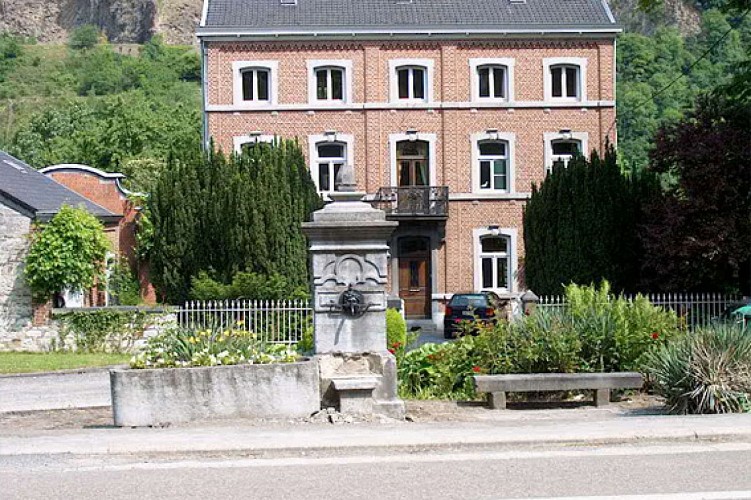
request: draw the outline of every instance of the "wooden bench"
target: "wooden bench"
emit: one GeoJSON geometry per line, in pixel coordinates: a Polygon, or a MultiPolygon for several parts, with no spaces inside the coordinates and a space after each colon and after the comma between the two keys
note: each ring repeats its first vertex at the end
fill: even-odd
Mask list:
{"type": "Polygon", "coordinates": [[[493,409],[506,409],[506,392],[532,392],[582,390],[594,390],[594,404],[599,407],[609,404],[611,389],[637,389],[643,386],[643,378],[641,374],[636,372],[617,372],[615,373],[574,373],[515,374],[501,375],[478,375],[473,377],[477,392],[488,394],[489,407],[493,409]]]}

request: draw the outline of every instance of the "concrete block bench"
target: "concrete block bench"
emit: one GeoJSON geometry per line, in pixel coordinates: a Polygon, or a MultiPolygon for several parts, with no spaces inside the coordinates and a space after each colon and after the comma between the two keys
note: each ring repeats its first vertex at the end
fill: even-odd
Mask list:
{"type": "Polygon", "coordinates": [[[637,389],[643,386],[643,378],[641,374],[636,372],[617,372],[615,373],[573,373],[516,374],[500,375],[479,375],[473,377],[477,392],[488,394],[489,407],[495,409],[506,409],[506,392],[533,392],[583,390],[594,390],[594,404],[599,407],[609,404],[610,394],[611,389],[637,389]]]}
{"type": "Polygon", "coordinates": [[[333,388],[339,396],[339,412],[345,414],[370,414],[373,410],[373,391],[379,383],[381,376],[356,375],[331,378],[331,383],[333,388]]]}

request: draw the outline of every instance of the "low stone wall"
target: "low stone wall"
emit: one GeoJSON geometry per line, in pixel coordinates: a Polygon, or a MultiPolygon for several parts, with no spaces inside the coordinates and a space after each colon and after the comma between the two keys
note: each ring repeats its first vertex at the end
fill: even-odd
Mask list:
{"type": "Polygon", "coordinates": [[[248,365],[144,370],[118,369],[110,371],[114,425],[119,426],[156,426],[165,424],[215,418],[260,417],[272,417],[291,418],[306,417],[320,409],[319,378],[317,362],[313,359],[299,362],[259,365],[248,365]]]}

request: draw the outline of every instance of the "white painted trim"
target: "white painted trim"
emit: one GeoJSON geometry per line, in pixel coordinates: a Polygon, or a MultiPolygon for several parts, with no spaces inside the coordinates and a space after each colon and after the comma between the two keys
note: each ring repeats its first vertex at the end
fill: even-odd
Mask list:
{"type": "Polygon", "coordinates": [[[610,108],[615,107],[615,100],[603,100],[601,101],[563,102],[529,101],[501,102],[473,102],[469,101],[459,102],[406,103],[396,102],[385,102],[353,103],[349,104],[339,103],[329,105],[316,103],[279,104],[272,106],[266,106],[262,108],[231,104],[227,105],[206,105],[206,112],[231,112],[251,110],[261,110],[265,112],[278,111],[342,111],[420,109],[428,110],[435,109],[533,109],[556,108],[610,108]]]}
{"type": "MultiPolygon", "coordinates": [[[[428,142],[428,158],[429,180],[429,185],[433,186],[437,185],[437,174],[436,149],[437,135],[433,133],[416,133],[416,140],[428,142]]],[[[409,141],[409,136],[405,133],[389,134],[390,175],[391,186],[398,186],[397,165],[397,143],[403,141],[409,141]]]]}
{"type": "Polygon", "coordinates": [[[255,136],[247,135],[240,136],[233,136],[233,149],[236,154],[241,154],[242,146],[249,143],[273,143],[275,139],[275,135],[259,135],[255,136]]]}
{"type": "Polygon", "coordinates": [[[562,102],[573,103],[582,103],[587,101],[587,71],[588,59],[579,57],[556,57],[554,58],[543,58],[543,65],[544,101],[550,103],[558,103],[562,102]],[[556,65],[567,65],[579,67],[579,95],[577,98],[560,97],[552,97],[552,82],[550,72],[550,67],[556,65]]]}
{"type": "MultiPolygon", "coordinates": [[[[319,160],[317,150],[317,145],[322,142],[341,143],[345,144],[345,164],[354,166],[354,135],[350,134],[346,134],[336,133],[333,141],[330,141],[329,136],[322,134],[308,135],[309,167],[310,173],[317,190],[325,199],[328,199],[327,192],[322,192],[318,184],[319,180],[319,171],[318,166],[319,160]]],[[[357,170],[353,168],[355,179],[357,179],[357,170]]]]}
{"type": "Polygon", "coordinates": [[[510,193],[495,193],[489,192],[487,193],[484,192],[480,193],[449,193],[449,201],[508,201],[512,200],[523,201],[529,200],[532,194],[528,192],[510,193]]]}
{"type": "Polygon", "coordinates": [[[518,288],[518,265],[517,238],[518,230],[515,228],[505,228],[499,227],[495,230],[491,230],[489,227],[473,228],[473,244],[474,250],[473,257],[474,279],[474,287],[475,291],[489,290],[498,293],[515,293],[518,288]],[[481,254],[480,237],[494,234],[501,236],[505,236],[509,238],[509,247],[508,254],[509,272],[510,276],[508,289],[499,288],[495,289],[482,289],[482,271],[480,263],[480,252],[481,254]]]}
{"type": "Polygon", "coordinates": [[[202,11],[201,18],[199,26],[201,28],[206,26],[207,17],[208,13],[208,4],[209,0],[203,0],[202,11]]]}
{"type": "Polygon", "coordinates": [[[470,98],[472,103],[513,103],[515,92],[514,86],[515,79],[514,74],[515,58],[469,58],[470,74],[470,81],[471,89],[470,98]],[[479,79],[477,71],[478,67],[486,65],[502,66],[506,68],[506,86],[507,94],[506,98],[496,98],[492,97],[486,98],[479,97],[479,79]]]}
{"type": "Polygon", "coordinates": [[[609,27],[583,26],[573,26],[553,28],[549,26],[540,25],[539,27],[513,28],[496,26],[484,28],[436,28],[415,29],[392,27],[388,29],[364,29],[358,26],[312,30],[308,28],[291,29],[263,28],[214,28],[198,29],[196,35],[200,38],[209,38],[216,37],[221,40],[241,41],[245,38],[252,39],[266,39],[275,40],[287,38],[314,38],[323,39],[328,36],[340,38],[370,37],[381,40],[386,37],[397,39],[411,39],[415,35],[422,35],[428,37],[439,35],[454,36],[461,39],[465,39],[471,36],[496,38],[500,35],[509,34],[527,35],[532,38],[537,38],[547,35],[567,34],[579,38],[598,36],[605,34],[615,35],[623,32],[623,28],[616,25],[609,27]]]}
{"type": "Polygon", "coordinates": [[[127,178],[123,173],[115,173],[105,172],[97,168],[81,164],[56,164],[39,170],[40,173],[47,174],[63,172],[82,172],[89,173],[104,179],[118,179],[127,178]]]}
{"type": "Polygon", "coordinates": [[[608,18],[611,23],[615,24],[616,22],[615,18],[610,8],[607,0],[602,0],[602,4],[608,18]]]}
{"type": "MultiPolygon", "coordinates": [[[[548,169],[552,168],[553,159],[552,146],[552,142],[556,140],[562,140],[567,139],[559,132],[547,132],[543,134],[544,146],[544,174],[547,174],[548,169]]],[[[581,151],[584,156],[589,156],[589,136],[588,132],[571,132],[570,137],[571,140],[577,140],[581,142],[581,151]]]]}
{"type": "Polygon", "coordinates": [[[507,159],[508,190],[486,190],[480,189],[479,156],[479,142],[494,139],[491,135],[486,132],[470,134],[471,162],[471,176],[472,180],[471,193],[511,194],[515,192],[516,160],[516,134],[512,132],[497,132],[497,139],[506,142],[508,146],[507,159]]]}
{"type": "Polygon", "coordinates": [[[233,83],[233,105],[240,109],[266,109],[278,104],[278,61],[272,60],[250,60],[246,61],[232,61],[233,83]],[[250,68],[260,68],[269,70],[269,101],[243,101],[241,70],[250,68]]]}
{"type": "Polygon", "coordinates": [[[389,67],[389,97],[392,104],[397,103],[408,106],[412,104],[416,105],[433,103],[434,67],[434,59],[392,59],[388,61],[389,67]],[[423,67],[426,71],[425,94],[425,99],[399,99],[398,94],[398,86],[397,69],[404,66],[413,67],[423,67]]]}
{"type": "Polygon", "coordinates": [[[308,104],[327,108],[330,107],[353,102],[353,89],[352,85],[353,65],[352,60],[338,59],[307,60],[308,82],[308,104]],[[343,83],[344,87],[343,92],[343,100],[321,100],[317,99],[315,71],[319,67],[338,67],[344,69],[344,74],[343,83]]]}

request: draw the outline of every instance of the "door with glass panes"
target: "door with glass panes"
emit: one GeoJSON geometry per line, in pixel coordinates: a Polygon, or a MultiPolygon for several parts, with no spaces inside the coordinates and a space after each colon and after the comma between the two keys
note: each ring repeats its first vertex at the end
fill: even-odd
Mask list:
{"type": "Polygon", "coordinates": [[[431,318],[431,294],[430,253],[430,239],[426,237],[402,237],[398,241],[399,275],[399,297],[404,300],[405,316],[410,319],[418,319],[431,318]]]}

